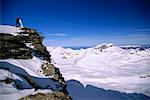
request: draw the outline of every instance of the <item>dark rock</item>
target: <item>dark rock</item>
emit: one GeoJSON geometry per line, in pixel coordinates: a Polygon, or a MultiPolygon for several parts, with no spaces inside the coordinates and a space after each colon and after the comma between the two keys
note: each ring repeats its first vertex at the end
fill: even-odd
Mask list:
{"type": "Polygon", "coordinates": [[[72,99],[65,94],[61,92],[53,92],[55,93],[50,93],[46,94],[40,93],[34,95],[30,95],[22,98],[19,100],[70,100],[72,99]]]}

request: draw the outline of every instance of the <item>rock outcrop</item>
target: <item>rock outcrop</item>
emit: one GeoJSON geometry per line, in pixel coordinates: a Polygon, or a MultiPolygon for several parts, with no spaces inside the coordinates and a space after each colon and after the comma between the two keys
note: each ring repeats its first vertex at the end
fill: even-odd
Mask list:
{"type": "Polygon", "coordinates": [[[1,33],[0,36],[0,59],[14,58],[15,59],[30,59],[32,58],[31,53],[31,49],[26,46],[21,40],[21,37],[19,36],[14,36],[10,34],[5,34],[1,33]]]}
{"type": "MultiPolygon", "coordinates": [[[[54,90],[52,89],[54,92],[55,93],[41,94],[40,93],[35,95],[29,96],[23,98],[21,99],[25,99],[29,100],[32,99],[34,100],[38,98],[46,98],[40,100],[48,100],[52,98],[52,100],[67,100],[71,99],[69,96],[67,91],[66,88],[67,85],[58,68],[57,68],[53,66],[55,65],[51,64],[51,60],[50,58],[51,56],[44,45],[42,43],[44,37],[40,36],[39,32],[36,31],[36,30],[28,28],[20,28],[21,32],[18,32],[17,35],[2,33],[0,33],[0,59],[10,59],[8,58],[15,59],[32,59],[33,57],[37,57],[41,59],[44,62],[41,64],[41,68],[37,70],[38,72],[43,74],[44,76],[49,78],[51,81],[58,82],[59,84],[59,86],[56,85],[56,89],[54,90]],[[64,99],[61,99],[62,98],[64,99]]],[[[35,81],[33,77],[27,74],[27,75],[15,73],[15,74],[20,76],[30,84],[36,90],[44,88],[42,87],[35,81]]],[[[16,84],[16,81],[12,79],[8,78],[7,78],[3,80],[0,80],[0,82],[8,84],[14,82],[16,85],[17,89],[20,89],[21,87],[20,85],[16,84]]],[[[0,69],[4,69],[5,70],[10,71],[10,69],[6,67],[4,67],[1,63],[0,69]]]]}

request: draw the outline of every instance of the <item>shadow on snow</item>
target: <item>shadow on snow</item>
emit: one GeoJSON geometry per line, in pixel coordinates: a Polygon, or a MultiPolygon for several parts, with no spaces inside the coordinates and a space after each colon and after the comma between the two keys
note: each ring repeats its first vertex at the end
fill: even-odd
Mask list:
{"type": "Polygon", "coordinates": [[[74,80],[70,80],[68,81],[67,82],[67,89],[70,95],[73,99],[74,100],[150,100],[150,97],[140,94],[134,93],[128,93],[130,94],[122,93],[117,91],[109,90],[103,90],[105,89],[95,87],[91,85],[87,85],[85,88],[79,81],[74,80]]]}
{"type": "Polygon", "coordinates": [[[40,89],[50,89],[55,91],[58,90],[62,90],[63,86],[62,88],[63,85],[53,79],[49,78],[43,78],[35,77],[30,75],[23,69],[19,67],[14,65],[7,62],[0,62],[0,69],[3,69],[8,71],[14,74],[15,74],[20,78],[22,79],[14,79],[15,84],[17,84],[21,90],[24,89],[28,89],[35,88],[35,90],[40,89]]]}
{"type": "MultiPolygon", "coordinates": [[[[133,93],[127,93],[129,94],[118,92],[119,91],[107,90],[103,90],[105,89],[95,87],[91,85],[87,85],[85,88],[79,81],[74,80],[71,80],[67,81],[67,89],[69,93],[69,94],[73,99],[74,100],[150,100],[150,97],[141,94],[133,93]]],[[[42,89],[50,89],[55,91],[56,90],[61,90],[63,85],[58,82],[49,78],[43,78],[35,77],[30,75],[23,69],[10,63],[2,61],[4,62],[0,62],[0,69],[8,70],[10,72],[18,76],[23,80],[16,79],[14,80],[16,84],[19,84],[21,88],[19,89],[29,89],[33,88],[42,89]],[[33,82],[37,84],[38,87],[36,87],[31,81],[31,84],[30,85],[28,81],[31,79],[33,82]],[[31,78],[29,79],[25,79],[27,78],[31,78]]]]}

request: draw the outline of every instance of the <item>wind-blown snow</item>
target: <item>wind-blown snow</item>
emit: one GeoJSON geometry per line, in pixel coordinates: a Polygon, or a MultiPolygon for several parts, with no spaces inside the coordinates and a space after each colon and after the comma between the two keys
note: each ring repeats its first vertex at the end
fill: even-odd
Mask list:
{"type": "MultiPolygon", "coordinates": [[[[40,58],[34,57],[31,59],[27,60],[17,59],[19,60],[13,59],[0,60],[0,62],[6,62],[13,65],[21,68],[25,70],[28,74],[32,76],[41,78],[45,78],[45,75],[44,75],[37,70],[40,70],[41,69],[41,65],[45,62],[44,61],[39,59],[40,58]]],[[[24,74],[22,72],[19,73],[24,74]]]]}
{"type": "Polygon", "coordinates": [[[13,26],[5,25],[0,25],[0,33],[9,34],[14,35],[14,36],[18,35],[19,32],[22,32],[22,30],[20,30],[20,29],[13,26]]]}
{"type": "MultiPolygon", "coordinates": [[[[49,93],[53,92],[49,89],[35,91],[34,89],[29,89],[17,90],[14,86],[13,87],[14,83],[9,84],[1,83],[0,86],[0,100],[7,100],[11,98],[11,100],[18,100],[18,99],[26,96],[29,95],[34,94],[32,95],[39,93],[49,93]]],[[[0,79],[2,80],[6,78],[6,77],[12,79],[17,80],[21,80],[22,82],[22,79],[16,75],[6,70],[0,69],[0,79]]],[[[24,84],[25,86],[25,83],[24,84]]]]}
{"type": "Polygon", "coordinates": [[[0,85],[0,100],[7,100],[11,98],[11,100],[16,100],[20,98],[31,94],[42,93],[50,93],[53,91],[50,89],[46,89],[35,91],[36,90],[31,88],[33,87],[25,80],[18,75],[23,75],[28,76],[30,75],[33,80],[37,82],[39,86],[43,87],[43,88],[49,85],[51,86],[51,88],[55,89],[57,82],[54,82],[40,72],[41,66],[45,61],[40,59],[36,57],[32,57],[34,58],[25,60],[21,59],[10,59],[0,60],[0,80],[5,80],[3,79],[9,78],[15,80],[17,82],[21,81],[20,82],[19,84],[21,85],[23,89],[20,90],[16,89],[14,82],[10,84],[8,84],[1,82],[0,85]],[[9,69],[9,71],[8,71],[4,69],[9,69]]]}
{"type": "Polygon", "coordinates": [[[74,79],[80,81],[85,87],[88,83],[88,85],[92,85],[98,87],[106,89],[115,90],[128,93],[132,93],[136,92],[137,93],[141,93],[150,96],[150,49],[147,49],[143,51],[132,49],[126,50],[121,48],[117,46],[113,46],[112,44],[103,44],[92,48],[77,50],[73,50],[69,48],[66,49],[61,47],[48,47],[48,49],[51,55],[52,60],[56,67],[58,67],[66,80],[74,79]]]}

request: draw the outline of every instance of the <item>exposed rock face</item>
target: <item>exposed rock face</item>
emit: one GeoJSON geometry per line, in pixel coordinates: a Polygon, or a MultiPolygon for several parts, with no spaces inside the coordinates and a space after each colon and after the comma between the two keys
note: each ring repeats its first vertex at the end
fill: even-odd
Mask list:
{"type": "Polygon", "coordinates": [[[30,59],[32,58],[31,53],[30,47],[29,49],[25,44],[21,42],[21,38],[18,36],[14,36],[9,34],[5,34],[1,33],[0,36],[0,59],[14,58],[15,59],[30,59]]]}
{"type": "Polygon", "coordinates": [[[42,94],[44,93],[39,93],[35,95],[30,95],[26,97],[19,99],[22,100],[70,100],[70,99],[67,95],[62,93],[63,92],[53,92],[55,93],[42,94]]]}
{"type": "MultiPolygon", "coordinates": [[[[51,56],[44,45],[42,43],[43,37],[39,35],[39,34],[36,30],[27,28],[22,28],[23,31],[22,31],[18,33],[19,35],[14,36],[16,35],[6,34],[0,33],[0,59],[7,59],[11,58],[16,59],[32,59],[34,55],[35,56],[46,62],[41,65],[41,69],[37,71],[39,71],[40,72],[47,77],[48,77],[52,80],[60,83],[61,87],[61,89],[58,89],[59,92],[50,93],[46,94],[37,94],[33,96],[28,96],[24,98],[21,99],[25,100],[24,99],[28,100],[32,99],[33,100],[69,100],[68,91],[67,93],[66,86],[67,86],[65,81],[64,80],[64,79],[60,73],[59,69],[54,67],[55,66],[51,64],[51,60],[50,58],[51,56]]],[[[32,81],[32,77],[24,75],[20,76],[23,78],[36,90],[41,88],[33,79],[32,81]]],[[[15,82],[13,79],[10,79],[8,78],[4,80],[0,80],[0,82],[3,82],[8,83],[12,82],[16,83],[15,82]]],[[[17,88],[18,89],[22,87],[17,84],[15,84],[17,88]]],[[[3,66],[0,66],[0,68],[3,68],[3,66]]],[[[5,69],[8,70],[9,72],[9,69],[5,69]]]]}
{"type": "Polygon", "coordinates": [[[46,60],[50,62],[51,62],[49,53],[46,48],[42,43],[42,41],[44,37],[40,36],[38,32],[35,30],[26,28],[22,28],[23,32],[18,33],[22,36],[20,37],[24,39],[23,40],[22,42],[28,43],[32,43],[30,44],[34,46],[33,50],[34,48],[34,56],[40,57],[41,59],[46,60]]]}

